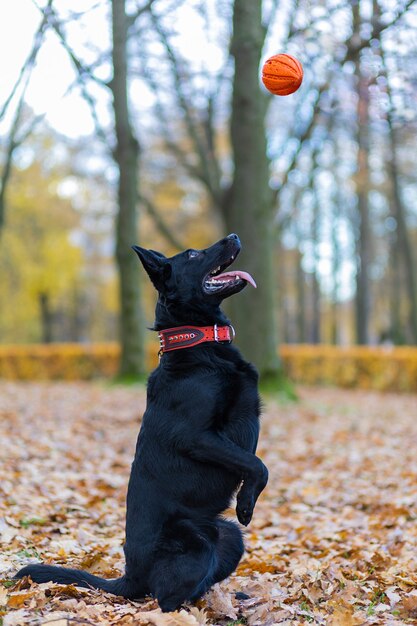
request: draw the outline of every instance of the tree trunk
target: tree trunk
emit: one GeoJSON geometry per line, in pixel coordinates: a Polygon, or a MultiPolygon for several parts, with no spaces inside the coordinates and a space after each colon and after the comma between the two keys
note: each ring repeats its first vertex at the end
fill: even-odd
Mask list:
{"type": "Polygon", "coordinates": [[[319,344],[321,340],[321,289],[319,273],[319,247],[320,229],[319,206],[317,195],[314,186],[314,177],[313,175],[312,186],[312,191],[314,195],[313,200],[313,217],[311,226],[312,230],[311,235],[314,248],[314,269],[312,279],[312,317],[311,340],[312,344],[319,344]]]}
{"type": "MultiPolygon", "coordinates": [[[[356,247],[357,259],[356,290],[356,332],[358,344],[369,344],[369,318],[371,298],[371,290],[369,278],[369,269],[371,257],[371,236],[368,200],[369,178],[369,167],[368,163],[369,151],[369,89],[368,80],[362,77],[359,68],[357,74],[358,80],[358,131],[357,135],[358,147],[357,174],[357,214],[358,218],[356,247]]],[[[359,59],[357,65],[359,67],[359,59]]]]}
{"type": "Polygon", "coordinates": [[[52,310],[51,309],[49,296],[46,292],[42,292],[38,294],[41,324],[41,331],[42,343],[51,343],[53,340],[52,322],[53,318],[52,310]]]}
{"type": "MultiPolygon", "coordinates": [[[[358,147],[357,166],[357,201],[356,264],[357,268],[356,275],[356,338],[358,344],[369,344],[369,319],[371,296],[369,276],[369,270],[371,255],[371,237],[368,200],[369,182],[370,178],[369,171],[369,81],[363,74],[361,66],[360,51],[357,51],[355,59],[355,73],[357,84],[357,94],[358,98],[357,111],[357,143],[358,147]]],[[[361,26],[360,3],[356,2],[352,7],[353,13],[354,31],[359,38],[361,26]]]]}
{"type": "MultiPolygon", "coordinates": [[[[306,342],[306,288],[305,273],[302,266],[302,254],[299,248],[296,253],[296,260],[297,266],[296,270],[297,290],[297,342],[302,344],[306,342]]],[[[299,239],[299,246],[301,242],[299,239]]]]}
{"type": "MultiPolygon", "coordinates": [[[[391,212],[397,223],[396,235],[391,242],[391,257],[393,265],[392,272],[393,279],[391,305],[391,317],[392,333],[395,342],[404,342],[405,338],[400,325],[400,299],[401,285],[400,281],[401,275],[400,267],[401,263],[404,270],[405,284],[409,307],[409,326],[411,342],[417,345],[417,274],[416,259],[407,227],[406,210],[403,199],[399,180],[398,147],[400,143],[394,119],[394,107],[391,87],[380,32],[378,36],[383,71],[386,79],[388,101],[387,118],[389,130],[389,145],[388,172],[391,183],[391,191],[390,198],[391,212]]],[[[373,6],[374,22],[381,19],[381,7],[377,0],[373,0],[373,6]]]]}
{"type": "Polygon", "coordinates": [[[337,278],[337,274],[338,270],[336,270],[337,261],[335,259],[333,266],[333,275],[335,278],[335,282],[333,286],[332,293],[331,305],[330,310],[331,328],[330,337],[330,343],[337,346],[340,342],[340,336],[339,327],[340,323],[339,302],[339,282],[337,278]]]}
{"type": "Polygon", "coordinates": [[[389,287],[390,323],[389,334],[387,338],[395,344],[406,344],[405,334],[401,322],[401,313],[400,309],[402,293],[401,284],[400,257],[401,252],[399,248],[399,243],[397,233],[392,233],[390,240],[389,287]]]}
{"type": "Polygon", "coordinates": [[[340,242],[338,238],[338,233],[340,229],[340,221],[341,213],[340,208],[342,205],[343,200],[339,191],[337,191],[335,201],[332,229],[331,232],[332,254],[332,281],[331,310],[330,314],[331,318],[331,335],[330,340],[332,344],[336,345],[340,343],[340,322],[339,315],[340,279],[341,259],[340,242]]]}
{"type": "Polygon", "coordinates": [[[391,111],[392,110],[391,93],[388,84],[388,92],[390,103],[390,110],[388,111],[387,118],[389,126],[390,148],[390,157],[388,161],[388,168],[390,176],[392,188],[392,212],[395,217],[397,224],[397,240],[395,244],[400,257],[402,257],[406,287],[409,305],[409,323],[411,339],[413,344],[417,345],[417,274],[416,261],[411,244],[406,221],[405,209],[401,193],[399,182],[397,152],[398,154],[398,144],[396,128],[393,123],[391,111]]]}
{"type": "Polygon", "coordinates": [[[241,237],[243,248],[239,264],[244,269],[250,272],[259,283],[256,294],[249,287],[231,302],[232,321],[237,331],[237,342],[245,356],[254,362],[263,378],[280,378],[281,370],[277,350],[278,344],[275,293],[276,288],[275,271],[273,260],[274,240],[274,230],[272,226],[273,213],[272,209],[273,197],[269,184],[269,163],[266,151],[265,119],[268,99],[262,94],[259,84],[259,67],[265,35],[261,20],[261,0],[234,0],[232,51],[235,61],[231,123],[231,138],[235,168],[233,182],[224,203],[225,222],[229,232],[237,232],[241,237]]]}
{"type": "Polygon", "coordinates": [[[113,154],[119,170],[118,195],[118,209],[116,229],[116,257],[119,273],[120,305],[120,326],[121,358],[119,375],[123,377],[135,377],[144,374],[144,331],[145,323],[142,311],[138,263],[130,247],[137,241],[138,233],[137,222],[138,168],[139,146],[130,123],[127,81],[127,23],[125,5],[125,0],[112,0],[113,48],[112,52],[113,68],[113,78],[110,85],[112,90],[117,144],[113,154]]]}

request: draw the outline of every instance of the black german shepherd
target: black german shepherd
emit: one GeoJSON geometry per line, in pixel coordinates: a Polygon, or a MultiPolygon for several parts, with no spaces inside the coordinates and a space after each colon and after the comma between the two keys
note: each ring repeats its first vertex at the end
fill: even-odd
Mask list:
{"type": "Polygon", "coordinates": [[[138,599],[150,594],[156,598],[163,612],[176,610],[186,601],[195,601],[213,585],[231,574],[241,559],[244,548],[241,530],[236,524],[220,517],[237,491],[236,517],[243,526],[250,522],[257,499],[267,482],[268,470],[255,454],[258,439],[260,402],[257,390],[257,372],[231,344],[231,326],[219,306],[223,299],[241,291],[248,282],[256,286],[251,276],[245,272],[225,271],[235,259],[241,248],[238,235],[232,234],[204,250],[188,250],[169,258],[155,251],[133,246],[159,295],[154,330],[159,331],[163,353],[159,365],[148,378],[147,405],[137,443],[127,494],[126,540],[124,547],[126,561],[125,574],[117,579],[107,580],[79,570],[39,564],[25,566],[15,577],[29,576],[36,582],[54,582],[101,589],[131,599],[138,599]]]}

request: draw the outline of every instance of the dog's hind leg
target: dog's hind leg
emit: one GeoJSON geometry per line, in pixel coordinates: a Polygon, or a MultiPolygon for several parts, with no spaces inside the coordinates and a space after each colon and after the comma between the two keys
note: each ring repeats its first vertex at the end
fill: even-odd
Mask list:
{"type": "Polygon", "coordinates": [[[218,533],[218,538],[215,547],[215,565],[212,573],[205,578],[200,586],[191,600],[195,601],[201,597],[212,586],[216,583],[220,582],[232,574],[238,565],[244,552],[244,546],[242,534],[239,528],[234,522],[219,518],[216,522],[218,533]]]}
{"type": "Polygon", "coordinates": [[[212,584],[219,582],[223,580],[233,573],[240,561],[244,552],[244,546],[242,534],[239,528],[234,522],[220,518],[217,523],[219,534],[216,546],[217,565],[214,574],[212,584]]]}
{"type": "Polygon", "coordinates": [[[208,531],[189,522],[179,522],[174,525],[178,536],[173,537],[173,526],[169,531],[169,536],[164,536],[164,541],[156,553],[149,579],[152,595],[157,598],[161,609],[165,612],[177,610],[185,601],[195,601],[199,598],[214,584],[229,576],[236,568],[244,551],[244,547],[241,530],[233,522],[222,519],[217,519],[214,525],[210,525],[208,531]]]}
{"type": "Polygon", "coordinates": [[[153,565],[149,575],[149,585],[152,595],[156,597],[163,612],[175,611],[185,602],[195,600],[202,596],[213,583],[213,578],[217,565],[216,543],[217,535],[216,525],[212,525],[207,534],[203,529],[189,521],[182,520],[170,525],[169,531],[162,537],[159,548],[155,552],[153,565]]]}

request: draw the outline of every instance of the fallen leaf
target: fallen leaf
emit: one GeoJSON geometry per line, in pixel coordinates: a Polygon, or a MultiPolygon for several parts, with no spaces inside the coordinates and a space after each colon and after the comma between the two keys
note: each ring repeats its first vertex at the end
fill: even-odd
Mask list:
{"type": "Polygon", "coordinates": [[[159,608],[154,611],[146,612],[140,612],[136,614],[136,617],[141,620],[147,621],[157,626],[199,626],[199,623],[195,617],[183,609],[178,612],[163,613],[159,608]]]}
{"type": "Polygon", "coordinates": [[[35,591],[24,593],[13,593],[8,596],[7,606],[11,608],[17,609],[22,607],[28,599],[32,598],[35,594],[35,591]]]}
{"type": "Polygon", "coordinates": [[[352,606],[345,603],[334,606],[333,613],[329,617],[327,621],[327,626],[357,626],[362,623],[362,620],[354,616],[354,610],[352,606]]]}
{"type": "Polygon", "coordinates": [[[9,593],[7,589],[1,586],[0,587],[0,606],[6,605],[9,593]]]}
{"type": "MultiPolygon", "coordinates": [[[[48,583],[36,585],[27,577],[8,587],[11,576],[27,562],[42,562],[97,571],[106,578],[119,576],[124,567],[123,549],[126,489],[141,415],[147,394],[136,387],[106,387],[92,383],[23,383],[0,380],[0,435],[3,462],[0,466],[0,532],[2,543],[0,574],[4,626],[21,626],[73,617],[80,624],[135,626],[159,623],[204,625],[244,621],[251,626],[315,623],[320,626],[350,626],[392,623],[416,622],[417,555],[415,551],[417,508],[415,486],[417,481],[415,395],[304,388],[299,389],[301,402],[284,407],[269,398],[264,407],[258,452],[269,469],[270,479],[255,508],[253,520],[245,533],[246,553],[237,571],[198,604],[207,614],[194,607],[172,615],[153,612],[154,621],[138,618],[139,612],[147,615],[157,608],[157,600],[148,597],[132,602],[102,591],[48,583]],[[235,592],[247,593],[248,599],[235,600],[235,592]],[[20,609],[5,604],[15,594],[14,602],[20,609]],[[43,524],[29,522],[40,517],[43,524]]],[[[235,520],[233,506],[227,514],[235,520]]]]}
{"type": "Polygon", "coordinates": [[[220,585],[216,583],[206,595],[206,600],[208,605],[212,611],[219,615],[226,616],[231,618],[236,619],[238,614],[237,610],[233,605],[231,599],[231,594],[224,592],[220,585]]]}
{"type": "Polygon", "coordinates": [[[29,613],[26,609],[20,609],[7,614],[3,618],[3,626],[21,626],[28,623],[29,613]]]}
{"type": "Polygon", "coordinates": [[[200,626],[204,626],[208,624],[206,612],[204,609],[200,609],[195,606],[193,606],[189,608],[189,613],[195,618],[199,625],[200,626]]]}
{"type": "Polygon", "coordinates": [[[401,600],[401,596],[397,591],[396,593],[395,588],[389,588],[385,590],[385,594],[388,598],[390,601],[391,608],[395,608],[396,604],[401,600]]]}
{"type": "Polygon", "coordinates": [[[401,617],[417,617],[417,595],[411,593],[406,596],[402,598],[401,602],[395,607],[399,610],[401,617]]]}

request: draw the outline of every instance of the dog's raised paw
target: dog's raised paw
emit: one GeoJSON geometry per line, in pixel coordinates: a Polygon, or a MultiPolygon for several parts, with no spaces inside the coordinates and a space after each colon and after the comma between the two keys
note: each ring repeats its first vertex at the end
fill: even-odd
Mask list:
{"type": "Polygon", "coordinates": [[[241,489],[237,495],[237,501],[236,512],[238,520],[242,525],[247,526],[250,522],[252,518],[255,502],[253,495],[253,491],[244,483],[241,489]]]}
{"type": "Polygon", "coordinates": [[[237,507],[236,512],[238,520],[242,525],[247,526],[250,522],[252,518],[253,510],[254,509],[247,509],[239,507],[237,507]]]}

